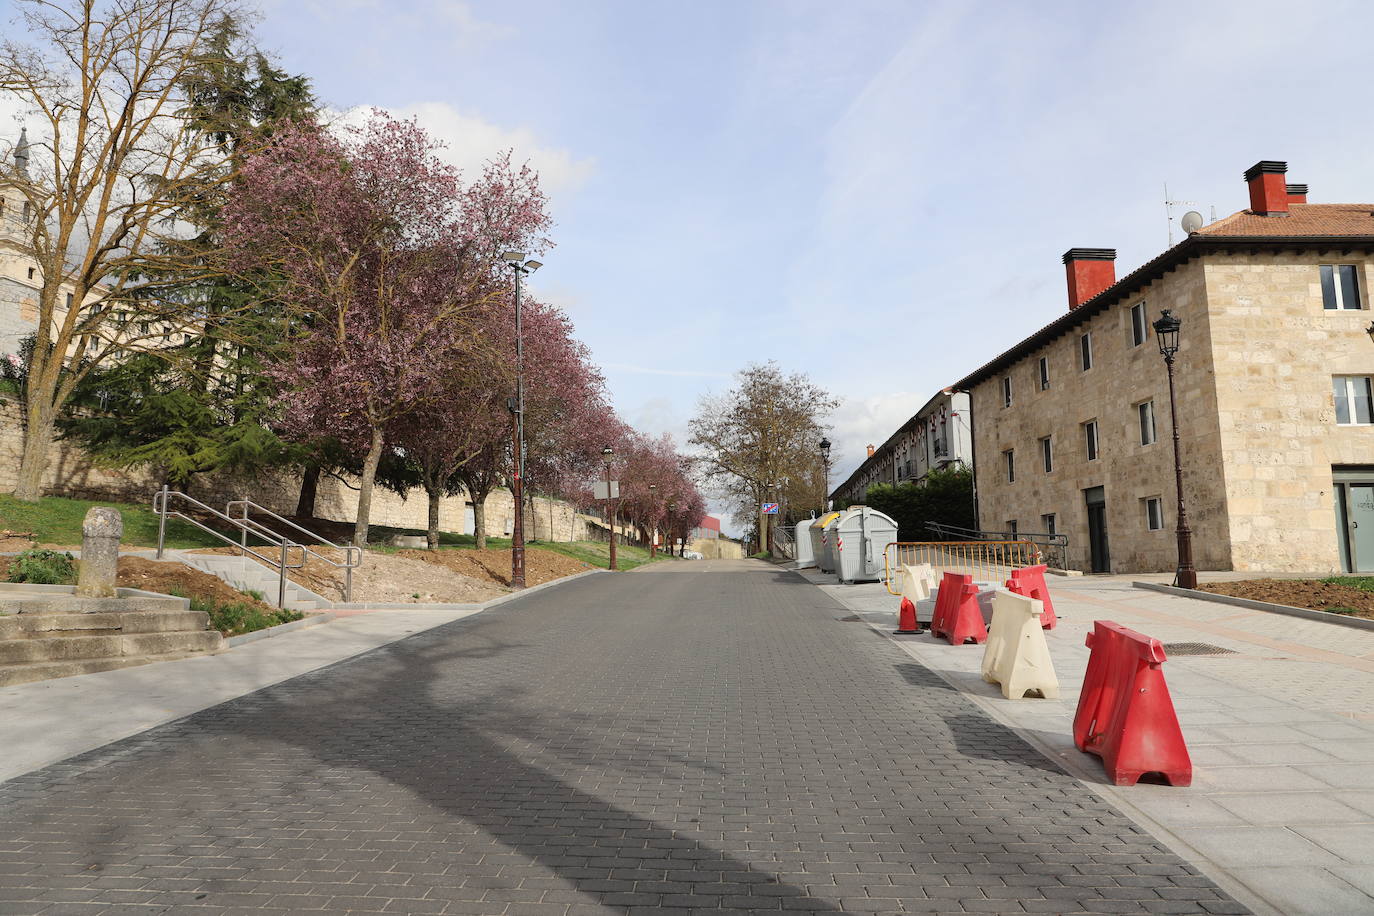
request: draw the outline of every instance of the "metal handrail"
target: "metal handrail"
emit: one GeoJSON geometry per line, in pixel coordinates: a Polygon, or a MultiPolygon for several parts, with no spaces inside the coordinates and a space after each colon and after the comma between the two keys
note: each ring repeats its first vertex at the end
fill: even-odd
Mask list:
{"type": "Polygon", "coordinates": [[[272,532],[263,533],[253,532],[259,538],[280,549],[280,559],[270,557],[254,550],[247,545],[248,529],[238,520],[179,491],[172,491],[167,485],[153,495],[152,507],[159,520],[156,558],[161,560],[164,552],[166,521],[169,516],[174,516],[262,561],[279,572],[278,607],[284,607],[287,576],[286,570],[303,568],[307,560],[305,547],[272,532]],[[218,519],[241,532],[238,541],[206,525],[187,513],[169,507],[170,500],[174,497],[184,501],[193,507],[218,519]],[[291,562],[291,552],[294,548],[301,551],[299,564],[291,562]]]}
{"type": "Polygon", "coordinates": [[[344,601],[351,601],[352,570],[361,566],[364,553],[361,547],[348,544],[337,544],[248,499],[241,499],[228,502],[225,509],[226,514],[232,513],[236,507],[241,507],[243,528],[247,529],[250,525],[255,529],[276,535],[275,531],[250,518],[249,514],[250,510],[261,513],[294,530],[319,545],[327,545],[342,552],[344,558],[342,563],[311,549],[309,544],[298,544],[306,553],[336,568],[342,568],[345,572],[344,601]]]}
{"type": "Polygon", "coordinates": [[[911,564],[929,564],[932,568],[971,574],[977,581],[998,582],[1008,578],[1012,569],[1034,565],[1042,560],[1039,549],[1030,540],[1009,540],[991,541],[892,542],[886,545],[884,552],[884,582],[890,594],[900,594],[894,587],[901,566],[911,564]]]}

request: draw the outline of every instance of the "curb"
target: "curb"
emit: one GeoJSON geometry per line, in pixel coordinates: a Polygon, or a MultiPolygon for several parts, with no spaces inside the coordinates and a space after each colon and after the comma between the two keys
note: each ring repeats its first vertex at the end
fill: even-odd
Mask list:
{"type": "Polygon", "coordinates": [[[325,623],[336,618],[333,612],[326,612],[310,614],[301,619],[223,639],[223,647],[228,648],[254,642],[325,623]]]}
{"type": "Polygon", "coordinates": [[[1255,600],[1146,582],[1135,581],[1131,584],[1136,588],[1154,591],[1176,596],[1190,598],[1330,623],[1335,625],[1366,630],[1374,630],[1374,619],[1356,617],[1317,610],[1264,602],[1255,600]]]}

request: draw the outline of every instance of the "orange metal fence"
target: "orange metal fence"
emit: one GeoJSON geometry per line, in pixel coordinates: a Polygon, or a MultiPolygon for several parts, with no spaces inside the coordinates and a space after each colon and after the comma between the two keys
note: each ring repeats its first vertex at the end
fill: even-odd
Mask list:
{"type": "Polygon", "coordinates": [[[998,541],[900,542],[888,543],[885,552],[885,570],[884,581],[889,592],[894,595],[901,594],[895,588],[901,567],[910,564],[929,564],[937,574],[945,571],[971,575],[975,581],[1002,582],[1009,578],[1012,569],[1042,563],[1042,555],[1037,545],[1029,541],[1015,540],[998,541]]]}

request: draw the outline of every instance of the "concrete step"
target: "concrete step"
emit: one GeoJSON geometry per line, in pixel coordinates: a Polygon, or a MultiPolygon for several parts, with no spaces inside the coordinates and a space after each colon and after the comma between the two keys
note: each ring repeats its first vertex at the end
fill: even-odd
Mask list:
{"type": "MultiPolygon", "coordinates": [[[[253,590],[261,593],[268,604],[276,604],[280,582],[278,573],[250,557],[239,557],[209,554],[186,553],[180,558],[192,567],[217,577],[241,591],[253,590]]],[[[287,581],[285,607],[294,610],[321,610],[333,607],[335,603],[294,582],[287,581]]]]}
{"type": "Polygon", "coordinates": [[[48,661],[0,665],[0,687],[9,686],[37,681],[119,669],[164,661],[174,660],[211,653],[204,651],[179,651],[157,654],[95,659],[48,661]]]}
{"type": "Polygon", "coordinates": [[[52,635],[0,641],[0,666],[41,662],[108,659],[162,654],[213,651],[221,646],[222,638],[217,631],[203,631],[164,632],[124,635],[106,635],[102,632],[86,635],[52,635]]]}
{"type": "Polygon", "coordinates": [[[208,627],[209,615],[202,612],[178,610],[174,611],[140,611],[115,613],[65,614],[28,614],[0,616],[0,640],[45,637],[60,634],[65,636],[138,634],[186,631],[203,631],[208,627]]]}
{"type": "MultiPolygon", "coordinates": [[[[71,614],[85,614],[136,611],[178,612],[186,610],[189,606],[188,599],[172,597],[154,597],[135,595],[113,598],[85,598],[72,595],[69,587],[67,592],[53,593],[0,591],[0,614],[10,615],[71,614]]],[[[126,593],[131,590],[120,589],[126,593]]]]}

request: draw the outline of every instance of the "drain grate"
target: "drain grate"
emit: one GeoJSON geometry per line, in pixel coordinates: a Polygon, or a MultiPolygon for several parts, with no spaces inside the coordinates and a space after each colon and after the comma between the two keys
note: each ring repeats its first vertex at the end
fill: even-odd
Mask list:
{"type": "Polygon", "coordinates": [[[1196,642],[1181,642],[1177,643],[1164,643],[1163,648],[1168,656],[1211,656],[1233,654],[1239,654],[1234,650],[1206,643],[1196,642]]]}

